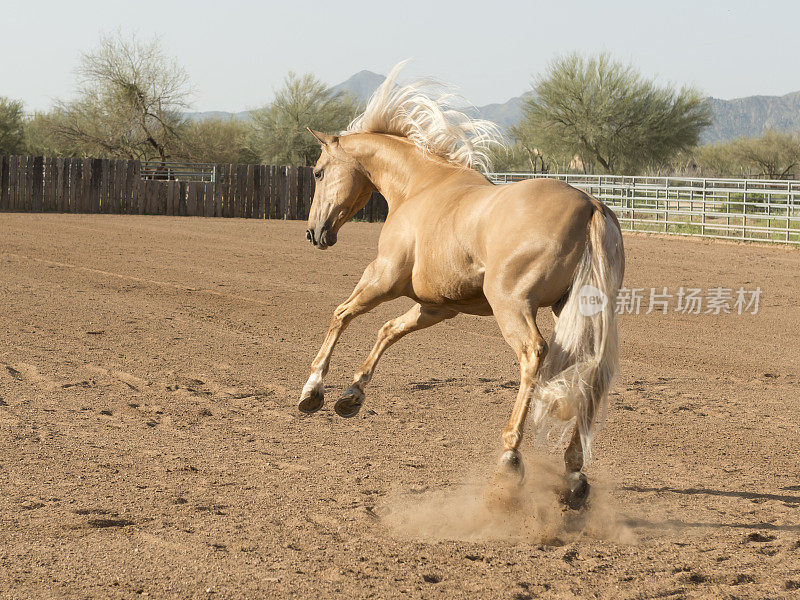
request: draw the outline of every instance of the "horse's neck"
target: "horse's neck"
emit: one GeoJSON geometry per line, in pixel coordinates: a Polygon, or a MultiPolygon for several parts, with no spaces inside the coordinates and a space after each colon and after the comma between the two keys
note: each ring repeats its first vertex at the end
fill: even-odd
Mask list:
{"type": "Polygon", "coordinates": [[[345,147],[346,151],[362,165],[369,175],[371,181],[387,202],[390,212],[422,189],[428,187],[435,181],[440,181],[455,170],[453,166],[424,155],[422,151],[408,141],[384,134],[354,134],[345,147]]]}

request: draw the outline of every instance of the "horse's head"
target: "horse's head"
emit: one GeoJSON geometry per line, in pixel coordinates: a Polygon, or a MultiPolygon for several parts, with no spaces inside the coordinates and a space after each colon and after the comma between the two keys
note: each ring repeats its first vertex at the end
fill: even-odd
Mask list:
{"type": "Polygon", "coordinates": [[[321,155],[314,168],[315,192],[308,219],[307,238],[317,249],[324,249],[336,243],[339,229],[348,221],[364,206],[375,189],[361,165],[344,151],[339,143],[339,137],[321,133],[308,129],[322,145],[321,155]]]}

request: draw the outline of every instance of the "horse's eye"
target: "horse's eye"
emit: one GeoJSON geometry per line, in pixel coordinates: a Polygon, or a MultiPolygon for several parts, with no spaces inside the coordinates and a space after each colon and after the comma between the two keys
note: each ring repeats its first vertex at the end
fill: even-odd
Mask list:
{"type": "Polygon", "coordinates": [[[323,176],[324,169],[319,169],[314,172],[314,176],[316,180],[321,180],[323,176]]]}

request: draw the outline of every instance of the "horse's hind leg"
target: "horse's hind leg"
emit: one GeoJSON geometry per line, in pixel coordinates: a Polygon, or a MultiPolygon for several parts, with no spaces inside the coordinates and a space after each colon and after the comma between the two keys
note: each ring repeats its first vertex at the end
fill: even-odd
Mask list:
{"type": "Polygon", "coordinates": [[[362,405],[365,397],[364,390],[371,379],[378,362],[383,353],[394,343],[409,333],[431,326],[456,315],[457,311],[448,308],[428,306],[417,304],[404,314],[384,324],[378,334],[376,342],[366,360],[355,375],[353,384],[334,405],[335,412],[345,418],[355,416],[362,405]]]}
{"type": "Polygon", "coordinates": [[[538,371],[547,353],[547,345],[535,322],[536,308],[525,304],[523,311],[499,310],[493,306],[497,320],[505,339],[516,352],[520,365],[520,386],[509,422],[502,435],[504,450],[500,464],[504,471],[517,474],[521,478],[524,472],[518,446],[522,443],[524,423],[528,414],[538,371]]]}
{"type": "Polygon", "coordinates": [[[590,487],[587,478],[581,471],[584,464],[584,460],[583,449],[578,427],[576,426],[571,438],[570,442],[565,452],[566,481],[567,487],[564,494],[563,500],[571,509],[576,510],[582,507],[589,495],[590,487]]]}

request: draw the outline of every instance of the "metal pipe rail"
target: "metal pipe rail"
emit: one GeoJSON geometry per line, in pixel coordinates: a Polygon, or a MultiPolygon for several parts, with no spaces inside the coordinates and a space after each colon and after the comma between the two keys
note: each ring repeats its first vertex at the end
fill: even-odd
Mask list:
{"type": "Polygon", "coordinates": [[[187,181],[212,182],[216,182],[216,170],[214,164],[202,163],[172,162],[148,161],[150,162],[141,162],[140,175],[142,179],[169,181],[170,180],[187,181]]]}
{"type": "Polygon", "coordinates": [[[800,245],[800,181],[669,177],[561,174],[506,173],[490,173],[486,175],[493,183],[503,184],[534,178],[549,178],[562,180],[595,196],[615,210],[623,228],[628,230],[715,238],[784,243],[800,245]]]}

